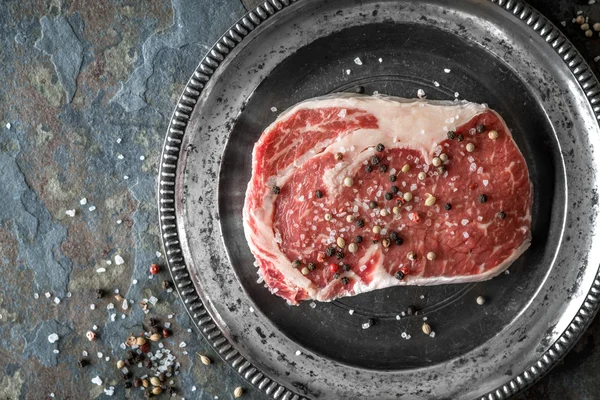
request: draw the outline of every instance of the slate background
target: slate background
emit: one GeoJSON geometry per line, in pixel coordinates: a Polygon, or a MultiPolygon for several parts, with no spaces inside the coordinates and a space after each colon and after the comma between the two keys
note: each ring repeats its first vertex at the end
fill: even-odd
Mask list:
{"type": "MultiPolygon", "coordinates": [[[[119,346],[130,332],[140,333],[151,315],[172,323],[173,336],[164,341],[181,364],[181,374],[174,380],[181,396],[190,399],[230,399],[236,386],[244,386],[248,400],[265,398],[246,384],[198,338],[177,296],[160,288],[166,273],[149,280],[148,264],[161,261],[155,195],[157,162],[168,120],[180,91],[202,56],[223,31],[236,21],[255,0],[180,0],[116,1],[54,0],[32,1],[4,0],[0,2],[0,228],[0,399],[66,399],[109,398],[102,390],[113,384],[116,398],[142,398],[142,392],[125,389],[114,363],[125,354],[119,346]],[[99,300],[93,298],[95,289],[117,290],[133,303],[125,312],[119,306],[107,311],[108,303],[117,303],[111,295],[99,300]],[[154,295],[160,300],[146,316],[138,304],[141,299],[154,295]],[[88,343],[84,333],[97,324],[100,340],[88,343]],[[76,365],[86,349],[92,364],[82,369],[76,365]],[[215,362],[207,367],[199,362],[196,352],[209,355],[215,362]],[[47,340],[49,333],[59,333],[60,339],[52,345],[47,340]],[[90,381],[99,375],[105,383],[99,387],[90,381]],[[115,265],[114,255],[123,256],[125,264],[115,265]],[[77,210],[73,218],[65,214],[65,210],[77,210]],[[111,361],[96,357],[99,351],[111,361]],[[95,272],[104,266],[106,273],[95,272]],[[79,204],[85,196],[87,205],[79,204]]],[[[594,343],[600,336],[600,320],[596,319],[564,362],[518,399],[600,399],[597,368],[600,364],[600,351],[594,343]]],[[[578,10],[600,22],[600,6],[586,2],[532,0],[532,4],[546,15],[570,37],[597,73],[596,55],[600,55],[600,39],[587,39],[571,21],[578,10]]]]}

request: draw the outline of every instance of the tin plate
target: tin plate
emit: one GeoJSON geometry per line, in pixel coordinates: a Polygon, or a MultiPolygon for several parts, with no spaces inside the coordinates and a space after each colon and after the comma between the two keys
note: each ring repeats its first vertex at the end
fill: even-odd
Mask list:
{"type": "Polygon", "coordinates": [[[170,269],[186,307],[199,329],[228,363],[251,383],[273,398],[416,399],[503,399],[517,393],[541,377],[568,351],[596,313],[599,289],[600,231],[597,190],[600,164],[593,161],[600,146],[599,121],[600,85],[571,44],[543,17],[523,2],[448,1],[305,0],[297,1],[269,0],[241,19],[214,46],[189,81],[173,115],[162,154],[159,184],[159,203],[162,235],[170,269]],[[527,161],[534,190],[532,247],[504,274],[488,282],[430,287],[391,288],[336,301],[292,307],[257,283],[257,272],[243,234],[242,213],[245,191],[251,172],[251,152],[256,139],[281,111],[302,100],[332,92],[353,91],[359,86],[388,95],[414,98],[421,87],[430,99],[463,99],[486,103],[504,117],[527,161]],[[424,317],[436,333],[434,339],[420,332],[424,317]],[[396,319],[409,306],[417,307],[419,315],[396,319]],[[367,330],[360,326],[372,317],[376,324],[367,330]],[[481,294],[489,300],[479,307],[474,299],[481,294]]]}

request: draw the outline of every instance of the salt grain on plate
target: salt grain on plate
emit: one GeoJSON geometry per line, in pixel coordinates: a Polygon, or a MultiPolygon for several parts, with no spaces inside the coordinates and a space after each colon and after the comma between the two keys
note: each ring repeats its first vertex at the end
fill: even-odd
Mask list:
{"type": "Polygon", "coordinates": [[[121,154],[120,153],[117,157],[117,158],[122,160],[123,158],[124,160],[124,156],[121,154]]]}
{"type": "Polygon", "coordinates": [[[126,175],[122,178],[125,180],[128,180],[129,178],[130,177],[126,175]]]}
{"type": "Polygon", "coordinates": [[[101,386],[103,382],[101,378],[98,376],[97,376],[91,380],[91,382],[99,386],[101,386]]]}
{"type": "Polygon", "coordinates": [[[433,83],[435,87],[439,87],[440,86],[439,82],[435,81],[433,83]]]}
{"type": "Polygon", "coordinates": [[[73,209],[74,210],[67,210],[66,209],[65,214],[71,217],[74,217],[76,213],[77,212],[73,209]]]}
{"type": "Polygon", "coordinates": [[[95,304],[90,304],[90,310],[95,310],[95,304]]]}
{"type": "Polygon", "coordinates": [[[142,161],[145,160],[145,156],[143,155],[142,155],[138,158],[142,161]]]}
{"type": "Polygon", "coordinates": [[[99,268],[95,271],[98,273],[102,273],[106,272],[106,269],[104,268],[99,268]]]}
{"type": "Polygon", "coordinates": [[[52,295],[48,292],[47,292],[44,294],[46,298],[50,298],[51,296],[52,295]]]}
{"type": "Polygon", "coordinates": [[[417,97],[421,99],[425,97],[426,95],[423,89],[418,89],[417,93],[417,97]]]}
{"type": "Polygon", "coordinates": [[[184,342],[181,342],[179,345],[180,348],[183,348],[187,346],[188,345],[184,342]]]}
{"type": "Polygon", "coordinates": [[[11,123],[6,123],[6,125],[5,125],[7,129],[11,129],[11,123]]]}
{"type": "Polygon", "coordinates": [[[59,338],[59,336],[55,333],[53,333],[48,336],[48,341],[51,343],[55,343],[59,338]]]}
{"type": "Polygon", "coordinates": [[[91,206],[87,209],[91,212],[96,210],[96,207],[94,206],[91,206]]]}
{"type": "Polygon", "coordinates": [[[300,350],[297,350],[295,353],[296,356],[300,356],[302,354],[300,350]]]}
{"type": "Polygon", "coordinates": [[[57,304],[59,304],[61,302],[60,298],[56,297],[54,299],[54,303],[57,304]]]}
{"type": "Polygon", "coordinates": [[[81,200],[80,198],[80,204],[83,205],[87,204],[87,200],[86,198],[82,198],[81,200]]]}
{"type": "Polygon", "coordinates": [[[445,68],[444,71],[446,73],[450,73],[451,71],[451,69],[445,68]]]}
{"type": "Polygon", "coordinates": [[[384,59],[380,58],[377,60],[381,63],[384,61],[382,60],[384,59]]]}

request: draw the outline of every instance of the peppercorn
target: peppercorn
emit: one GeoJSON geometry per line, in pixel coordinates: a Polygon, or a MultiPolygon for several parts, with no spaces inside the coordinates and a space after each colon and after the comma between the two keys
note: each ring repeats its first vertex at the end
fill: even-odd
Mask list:
{"type": "Polygon", "coordinates": [[[377,208],[377,202],[373,200],[372,199],[369,203],[369,207],[370,209],[374,209],[377,208]]]}
{"type": "Polygon", "coordinates": [[[389,193],[384,194],[386,195],[384,196],[387,201],[388,199],[388,201],[393,199],[393,194],[388,192],[389,193]]]}
{"type": "Polygon", "coordinates": [[[177,389],[176,388],[171,386],[172,387],[168,387],[168,391],[171,396],[172,396],[177,393],[177,389]]]}
{"type": "Polygon", "coordinates": [[[163,280],[162,283],[162,287],[164,290],[168,290],[171,286],[171,282],[167,280],[163,280]]]}
{"type": "Polygon", "coordinates": [[[148,369],[152,367],[152,361],[150,359],[146,359],[143,364],[145,368],[149,368],[148,369]]]}
{"type": "Polygon", "coordinates": [[[396,175],[390,175],[389,177],[389,181],[392,182],[396,182],[397,178],[396,175]]]}
{"type": "Polygon", "coordinates": [[[402,280],[405,276],[405,274],[401,271],[397,271],[394,275],[395,278],[399,280],[402,280]]]}
{"type": "Polygon", "coordinates": [[[372,166],[370,165],[366,165],[365,167],[365,171],[368,173],[372,172],[372,166]]]}
{"type": "Polygon", "coordinates": [[[360,219],[357,219],[355,223],[357,227],[361,228],[365,226],[364,220],[359,218],[360,219]]]}
{"type": "Polygon", "coordinates": [[[333,276],[333,278],[337,280],[338,278],[339,280],[340,274],[336,272],[333,276]]]}
{"type": "Polygon", "coordinates": [[[409,306],[407,309],[407,315],[411,315],[415,314],[415,308],[413,306],[409,306]]]}
{"type": "Polygon", "coordinates": [[[450,203],[446,203],[444,206],[444,209],[448,211],[452,209],[452,205],[450,203]]]}
{"type": "Polygon", "coordinates": [[[380,144],[377,144],[376,149],[379,153],[380,152],[384,151],[385,147],[383,144],[379,143],[380,144]]]}
{"type": "Polygon", "coordinates": [[[442,165],[438,166],[437,169],[439,174],[443,174],[445,173],[447,169],[446,166],[442,165]]]}
{"type": "Polygon", "coordinates": [[[126,389],[130,389],[132,387],[132,383],[130,381],[126,381],[124,384],[124,388],[126,389]]]}
{"type": "Polygon", "coordinates": [[[150,350],[150,345],[147,343],[146,343],[138,348],[144,353],[148,353],[150,350]]]}
{"type": "Polygon", "coordinates": [[[104,297],[105,293],[105,291],[101,289],[97,289],[95,292],[95,295],[96,299],[100,299],[104,297]]]}
{"type": "Polygon", "coordinates": [[[387,172],[388,168],[388,166],[384,164],[381,164],[379,168],[380,172],[384,173],[387,172]]]}
{"type": "Polygon", "coordinates": [[[355,93],[360,94],[364,94],[365,90],[366,89],[362,86],[357,86],[355,89],[355,93]]]}
{"type": "Polygon", "coordinates": [[[161,383],[164,383],[166,379],[165,373],[164,372],[160,372],[162,373],[159,373],[158,378],[161,383]]]}
{"type": "Polygon", "coordinates": [[[335,152],[334,159],[337,161],[341,161],[343,158],[343,154],[339,152],[337,152],[336,154],[335,152]]]}
{"type": "Polygon", "coordinates": [[[399,188],[395,185],[392,185],[390,189],[391,193],[396,194],[399,192],[399,188]]]}
{"type": "Polygon", "coordinates": [[[292,267],[294,268],[298,268],[301,264],[300,260],[294,260],[292,263],[292,267]]]}
{"type": "Polygon", "coordinates": [[[506,217],[506,213],[502,211],[500,211],[497,215],[499,219],[504,220],[506,217]]]}
{"type": "Polygon", "coordinates": [[[342,268],[345,271],[349,271],[351,269],[350,265],[346,264],[344,264],[343,263],[342,268]]]}
{"type": "Polygon", "coordinates": [[[171,334],[170,330],[166,329],[165,327],[162,331],[162,335],[164,338],[168,338],[171,334]]]}
{"type": "Polygon", "coordinates": [[[325,253],[328,257],[332,257],[335,253],[335,248],[333,247],[329,247],[325,250],[325,253]]]}
{"type": "Polygon", "coordinates": [[[403,238],[399,237],[396,239],[395,240],[395,244],[398,245],[402,245],[404,242],[403,238]]]}
{"type": "Polygon", "coordinates": [[[390,240],[395,241],[398,237],[398,236],[397,232],[393,231],[392,231],[389,236],[390,240]]]}
{"type": "Polygon", "coordinates": [[[456,135],[454,131],[448,131],[447,135],[448,139],[453,140],[456,138],[456,135]]]}
{"type": "Polygon", "coordinates": [[[374,166],[378,165],[380,162],[380,161],[379,157],[375,156],[373,156],[370,161],[372,162],[370,163],[374,166]]]}
{"type": "Polygon", "coordinates": [[[359,244],[363,241],[363,237],[359,235],[357,237],[356,235],[355,242],[359,244]]]}
{"type": "Polygon", "coordinates": [[[153,334],[157,334],[161,332],[162,328],[159,326],[153,326],[152,328],[151,326],[151,331],[153,334]]]}
{"type": "Polygon", "coordinates": [[[321,190],[316,190],[315,194],[316,198],[320,199],[321,198],[323,197],[323,194],[321,190]]]}
{"type": "Polygon", "coordinates": [[[487,195],[483,194],[481,194],[478,196],[478,200],[480,203],[484,203],[487,202],[488,198],[487,195]]]}
{"type": "Polygon", "coordinates": [[[349,278],[347,277],[343,277],[341,280],[342,284],[346,285],[349,284],[349,278]]]}
{"type": "Polygon", "coordinates": [[[308,271],[312,271],[316,269],[316,265],[315,264],[311,262],[312,263],[308,263],[307,268],[310,270],[308,271]]]}
{"type": "Polygon", "coordinates": [[[344,253],[342,251],[338,251],[336,254],[336,258],[339,260],[343,259],[344,257],[344,253]]]}
{"type": "Polygon", "coordinates": [[[458,134],[456,137],[459,142],[462,142],[464,140],[464,136],[462,134],[458,134]]]}
{"type": "Polygon", "coordinates": [[[479,133],[484,133],[486,129],[485,125],[481,124],[478,124],[476,127],[476,132],[479,133]]]}
{"type": "Polygon", "coordinates": [[[80,359],[78,363],[78,364],[80,368],[84,368],[90,364],[89,360],[87,359],[80,359]]]}
{"type": "Polygon", "coordinates": [[[280,194],[281,188],[278,186],[273,186],[272,189],[272,193],[276,195],[280,194]]]}
{"type": "Polygon", "coordinates": [[[133,386],[136,388],[140,388],[138,387],[142,386],[142,380],[139,378],[135,378],[133,381],[133,386]]]}
{"type": "Polygon", "coordinates": [[[160,267],[156,264],[151,264],[150,269],[149,267],[149,272],[153,275],[155,275],[159,273],[160,271],[160,267]]]}

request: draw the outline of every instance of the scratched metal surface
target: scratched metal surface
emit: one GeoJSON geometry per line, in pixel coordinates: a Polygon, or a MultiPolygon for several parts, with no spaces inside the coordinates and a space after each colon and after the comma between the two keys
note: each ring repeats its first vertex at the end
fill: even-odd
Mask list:
{"type": "MultiPolygon", "coordinates": [[[[107,398],[102,389],[114,384],[116,391],[113,398],[142,398],[141,392],[125,391],[113,362],[123,354],[118,347],[124,335],[141,329],[144,316],[139,309],[129,311],[126,321],[111,322],[105,307],[112,300],[94,300],[92,291],[99,287],[118,289],[135,301],[153,294],[159,297],[158,317],[176,314],[174,337],[167,344],[172,348],[185,339],[189,353],[206,352],[217,362],[207,369],[193,357],[177,353],[183,372],[176,382],[182,397],[196,399],[231,398],[232,389],[240,384],[248,390],[243,398],[264,399],[212,353],[209,345],[196,334],[187,332],[192,326],[177,296],[162,293],[157,282],[146,282],[148,263],[163,260],[154,253],[160,249],[155,201],[157,161],[164,133],[177,96],[204,53],[225,29],[245,12],[237,0],[209,1],[157,1],[102,2],[54,0],[0,1],[0,282],[0,399],[49,399],[52,392],[59,399],[107,398]],[[99,326],[102,339],[90,345],[83,335],[95,324],[99,326]],[[84,349],[91,353],[92,366],[82,370],[75,365],[84,349]],[[118,269],[104,264],[116,254],[122,254],[126,262],[118,269]],[[52,332],[60,334],[59,342],[51,345],[46,338],[52,332]],[[107,384],[96,387],[90,380],[98,374],[107,384]],[[95,355],[98,350],[111,357],[111,362],[100,361],[95,355]],[[100,265],[109,268],[104,276],[94,272],[100,265]],[[67,209],[77,209],[74,219],[64,215],[67,209]],[[82,197],[89,199],[86,208],[78,204],[82,197]],[[63,299],[58,306],[51,302],[55,295],[63,299]],[[130,284],[133,278],[141,280],[137,287],[130,284]],[[98,305],[95,311],[88,309],[91,303],[98,305]],[[42,298],[35,301],[33,294],[38,292],[42,298]],[[88,208],[92,204],[98,208],[91,213],[88,208]],[[45,292],[52,292],[50,300],[44,297],[45,292]]],[[[600,321],[596,320],[563,363],[520,398],[569,399],[600,399],[600,388],[596,383],[600,352],[595,344],[600,334],[600,321]]],[[[569,22],[578,8],[598,14],[598,5],[577,7],[574,1],[547,2],[538,0],[531,2],[566,33],[593,65],[593,57],[600,53],[598,41],[584,40],[576,28],[560,25],[560,20],[569,22]]]]}

